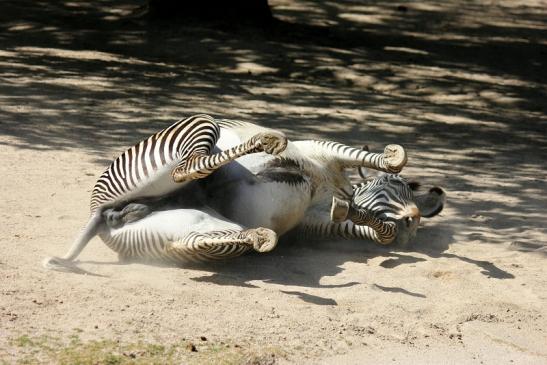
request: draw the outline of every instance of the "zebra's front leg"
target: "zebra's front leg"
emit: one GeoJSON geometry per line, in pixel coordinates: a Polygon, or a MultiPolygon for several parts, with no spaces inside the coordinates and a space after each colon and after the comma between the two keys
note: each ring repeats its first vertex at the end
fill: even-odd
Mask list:
{"type": "Polygon", "coordinates": [[[341,223],[348,220],[359,226],[366,226],[371,228],[376,233],[369,238],[381,244],[388,244],[394,241],[397,234],[397,226],[395,222],[385,221],[375,216],[374,212],[368,209],[358,208],[349,202],[333,197],[331,212],[331,220],[335,223],[341,223]]]}
{"type": "Polygon", "coordinates": [[[358,225],[348,220],[338,223],[331,221],[328,211],[321,209],[308,212],[305,217],[299,225],[296,231],[298,239],[323,239],[334,238],[353,239],[373,241],[380,244],[386,244],[389,243],[381,240],[377,232],[371,227],[364,225],[358,225]]]}
{"type": "Polygon", "coordinates": [[[256,229],[214,231],[203,233],[191,233],[176,241],[168,243],[165,247],[166,254],[177,261],[196,261],[219,260],[236,257],[252,249],[259,252],[267,252],[272,250],[276,246],[278,238],[275,232],[266,228],[254,228],[256,229]]]}
{"type": "Polygon", "coordinates": [[[296,143],[302,146],[303,150],[309,150],[315,155],[320,158],[326,158],[337,162],[343,168],[355,168],[364,167],[391,173],[399,173],[403,168],[407,161],[407,155],[405,150],[402,146],[395,144],[391,144],[386,146],[383,153],[374,153],[335,142],[329,141],[303,141],[296,143]]]}
{"type": "Polygon", "coordinates": [[[275,155],[279,154],[284,151],[287,145],[287,139],[284,134],[280,132],[269,131],[257,134],[241,144],[224,151],[212,155],[208,155],[201,153],[195,153],[183,159],[181,163],[173,170],[172,175],[174,181],[178,183],[190,180],[204,178],[220,167],[242,156],[253,153],[264,152],[275,155]]]}
{"type": "Polygon", "coordinates": [[[357,167],[361,167],[370,168],[390,173],[399,173],[407,163],[407,155],[405,150],[401,145],[395,144],[390,144],[385,146],[383,153],[374,153],[364,150],[342,145],[343,146],[336,146],[343,151],[342,155],[339,159],[344,167],[354,168],[357,167]]]}

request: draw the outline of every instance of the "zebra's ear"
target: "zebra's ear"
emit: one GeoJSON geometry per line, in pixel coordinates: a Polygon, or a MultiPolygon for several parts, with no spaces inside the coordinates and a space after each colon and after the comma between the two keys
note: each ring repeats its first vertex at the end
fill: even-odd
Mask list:
{"type": "Polygon", "coordinates": [[[416,205],[420,211],[421,216],[429,218],[434,216],[440,213],[443,209],[446,195],[442,189],[438,187],[432,187],[427,193],[415,196],[416,205]]]}
{"type": "Polygon", "coordinates": [[[421,184],[419,182],[411,181],[412,182],[408,182],[408,185],[412,191],[417,191],[420,187],[421,184]]]}

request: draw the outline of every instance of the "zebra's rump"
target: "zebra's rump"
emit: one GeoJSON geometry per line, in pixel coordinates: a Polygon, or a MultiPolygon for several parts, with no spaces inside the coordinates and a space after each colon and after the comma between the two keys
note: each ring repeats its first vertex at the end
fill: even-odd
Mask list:
{"type": "Polygon", "coordinates": [[[169,241],[165,235],[160,232],[156,232],[152,230],[143,229],[135,230],[128,229],[111,235],[111,232],[104,231],[98,234],[107,246],[121,256],[129,258],[135,258],[155,260],[163,260],[169,257],[165,250],[165,246],[169,241]]]}
{"type": "Polygon", "coordinates": [[[193,152],[209,154],[219,137],[220,129],[212,117],[205,115],[196,115],[179,121],[133,146],[117,157],[97,181],[92,192],[90,205],[92,213],[99,207],[107,205],[113,205],[117,202],[142,197],[149,197],[160,196],[170,192],[177,188],[170,175],[174,167],[185,159],[193,152]]]}

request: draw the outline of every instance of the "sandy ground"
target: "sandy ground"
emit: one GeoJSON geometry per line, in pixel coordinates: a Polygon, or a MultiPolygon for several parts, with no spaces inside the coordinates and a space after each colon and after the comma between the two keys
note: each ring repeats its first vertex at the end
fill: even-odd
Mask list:
{"type": "Polygon", "coordinates": [[[97,341],[116,344],[114,361],[138,361],[145,352],[124,353],[124,346],[178,346],[176,362],[214,362],[342,364],[424,363],[547,364],[547,231],[546,227],[547,95],[547,4],[542,1],[481,1],[355,2],[271,1],[273,12],[283,23],[272,33],[241,29],[212,30],[204,26],[149,25],[126,17],[139,3],[103,0],[99,9],[93,1],[50,2],[3,1],[0,7],[0,220],[0,363],[63,361],[58,352],[65,345],[77,350],[97,341]],[[107,163],[127,146],[183,116],[198,112],[246,120],[282,129],[292,138],[327,138],[357,146],[367,143],[375,150],[388,143],[402,143],[411,154],[404,176],[444,187],[449,199],[443,214],[424,223],[412,247],[382,249],[366,242],[284,242],[271,254],[246,256],[223,265],[181,268],[117,263],[116,255],[96,238],[82,254],[80,266],[90,274],[80,275],[45,271],[39,263],[46,255],[62,255],[87,218],[90,190],[107,163]]]}

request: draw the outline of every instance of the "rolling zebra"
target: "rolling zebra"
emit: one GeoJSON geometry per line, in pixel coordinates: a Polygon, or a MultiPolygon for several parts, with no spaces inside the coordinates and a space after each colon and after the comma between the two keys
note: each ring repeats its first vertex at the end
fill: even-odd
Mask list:
{"type": "MultiPolygon", "coordinates": [[[[206,116],[194,116],[218,127],[219,131],[199,153],[172,154],[173,158],[166,164],[156,163],[160,167],[138,193],[132,191],[119,195],[106,195],[104,186],[113,186],[112,178],[103,174],[98,183],[104,181],[100,188],[94,189],[92,197],[92,217],[99,215],[98,221],[89,235],[97,235],[123,259],[156,260],[181,262],[231,258],[251,250],[266,252],[274,248],[279,236],[295,229],[304,233],[347,238],[358,230],[339,231],[339,227],[352,223],[356,226],[362,223],[370,224],[367,229],[382,230],[380,223],[389,224],[389,216],[397,222],[416,215],[420,205],[412,194],[398,195],[397,190],[385,195],[383,206],[393,210],[392,214],[381,215],[375,211],[374,217],[380,222],[358,221],[359,212],[359,204],[371,199],[359,201],[359,187],[353,187],[345,173],[347,169],[366,167],[390,173],[398,173],[406,162],[406,153],[400,145],[387,145],[383,153],[372,153],[334,142],[320,141],[287,141],[281,133],[246,122],[226,120],[215,120],[206,116]],[[346,217],[357,222],[331,222],[330,209],[333,197],[348,202],[346,217]],[[393,198],[410,200],[404,204],[392,204],[393,198]],[[102,194],[107,198],[95,204],[93,198],[102,194]],[[183,181],[187,183],[177,185],[171,181],[183,181]],[[167,164],[166,173],[158,173],[167,164]]],[[[58,264],[50,259],[46,263],[48,268],[61,269],[85,247],[78,239],[70,252],[58,264]]],[[[123,153],[107,171],[113,171],[128,181],[127,171],[139,170],[140,176],[144,175],[144,166],[125,169],[124,176],[120,172],[123,153]]],[[[383,243],[406,234],[397,225],[383,243]]],[[[130,159],[137,165],[147,163],[146,157],[130,159]]],[[[354,234],[356,238],[374,239],[374,235],[354,234]]],[[[140,150],[155,150],[142,141],[140,150]]],[[[134,186],[125,181],[116,181],[117,186],[134,186]]],[[[395,179],[388,179],[383,188],[397,183],[395,179]]]]}

